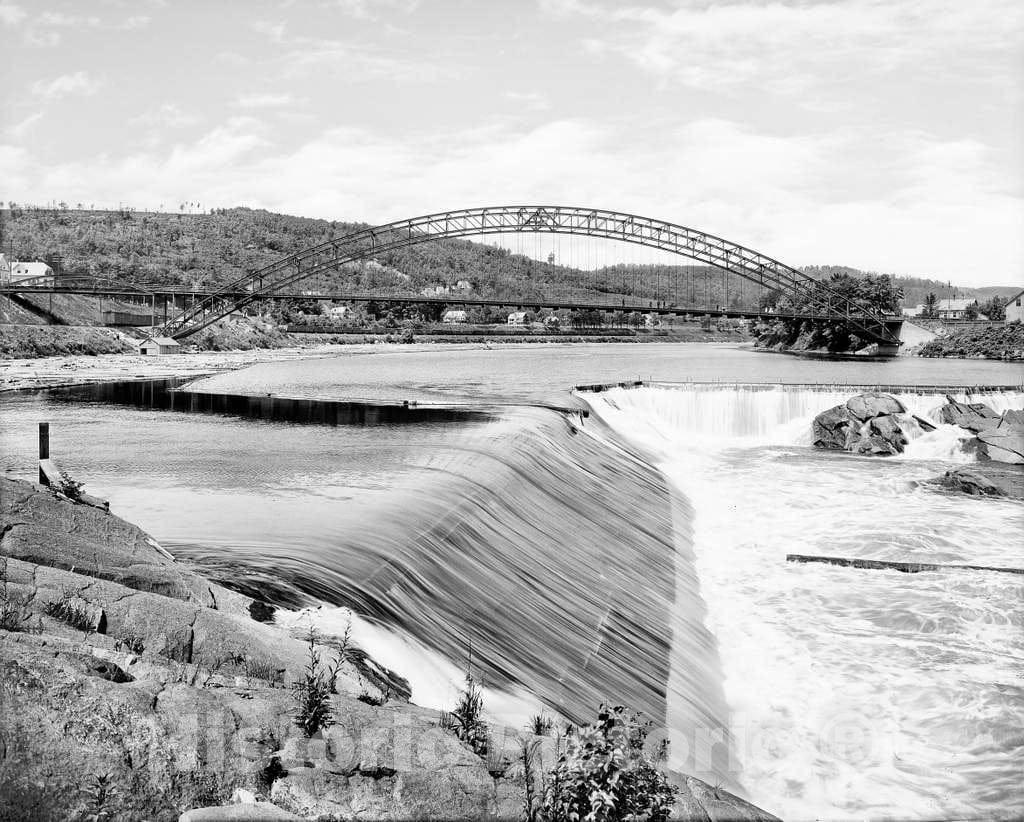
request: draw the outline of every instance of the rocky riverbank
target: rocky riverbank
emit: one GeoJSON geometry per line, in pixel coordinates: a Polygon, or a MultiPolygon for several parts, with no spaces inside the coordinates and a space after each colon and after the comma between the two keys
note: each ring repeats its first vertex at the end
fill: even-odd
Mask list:
{"type": "Polygon", "coordinates": [[[1008,324],[999,324],[980,329],[974,328],[955,331],[922,344],[917,351],[918,356],[931,358],[948,357],[1020,361],[1024,359],[1024,324],[1017,322],[1008,324]]]}
{"type": "Polygon", "coordinates": [[[956,426],[966,432],[959,447],[966,453],[974,455],[979,462],[976,466],[948,470],[943,476],[934,478],[929,484],[948,490],[972,495],[1024,499],[1024,410],[1009,410],[999,414],[983,403],[962,403],[947,395],[945,404],[934,411],[931,421],[909,413],[900,401],[891,395],[871,392],[853,396],[845,403],[826,410],[816,416],[812,424],[813,445],[819,449],[844,451],[873,456],[889,456],[903,453],[910,438],[935,430],[938,425],[956,426]]]}
{"type": "MultiPolygon", "coordinates": [[[[523,818],[525,805],[543,789],[544,774],[555,762],[563,739],[488,724],[486,756],[444,728],[439,712],[412,705],[405,680],[372,662],[372,649],[356,650],[342,637],[316,637],[314,646],[274,624],[274,608],[216,585],[169,556],[148,534],[110,513],[78,503],[40,485],[0,478],[0,820],[96,818],[172,820],[187,811],[186,819],[296,819],[523,818]],[[327,698],[336,723],[308,738],[297,725],[296,685],[309,671],[311,646],[334,671],[334,692],[327,698]]],[[[674,816],[682,819],[773,818],[724,791],[680,774],[669,774],[679,791],[674,816]]]]}

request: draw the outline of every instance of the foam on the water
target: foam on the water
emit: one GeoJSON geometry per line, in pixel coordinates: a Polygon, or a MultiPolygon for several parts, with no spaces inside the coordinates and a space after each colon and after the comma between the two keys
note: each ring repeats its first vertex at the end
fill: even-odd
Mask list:
{"type": "MultiPolygon", "coordinates": [[[[963,432],[950,426],[914,431],[907,452],[898,459],[867,458],[810,450],[810,423],[818,412],[845,401],[854,392],[681,386],[610,391],[587,399],[613,428],[648,451],[694,504],[693,539],[700,584],[722,660],[737,774],[748,794],[785,818],[947,818],[951,816],[1019,816],[1024,810],[1019,784],[1024,748],[1019,729],[1024,723],[1024,584],[1020,576],[984,572],[905,574],[786,562],[786,553],[1017,566],[1024,565],[1021,537],[1024,509],[1020,503],[940,494],[918,483],[941,472],[947,462],[971,459],[960,448],[963,432]]],[[[900,395],[908,411],[927,420],[944,396],[900,395]]],[[[1024,406],[1022,393],[969,397],[1000,410],[1024,406]]]]}

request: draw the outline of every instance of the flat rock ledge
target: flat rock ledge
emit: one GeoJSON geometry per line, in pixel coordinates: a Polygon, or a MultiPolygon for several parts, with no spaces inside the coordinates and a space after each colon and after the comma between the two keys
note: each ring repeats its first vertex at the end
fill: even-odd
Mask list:
{"type": "MultiPolygon", "coordinates": [[[[541,773],[556,761],[555,740],[495,725],[490,728],[492,753],[484,759],[440,727],[439,712],[415,706],[401,696],[400,677],[378,685],[351,661],[343,664],[331,702],[337,723],[310,740],[293,723],[294,697],[287,686],[299,677],[305,662],[305,643],[266,621],[268,614],[251,599],[218,586],[174,560],[145,532],[109,513],[68,501],[42,486],[0,477],[0,615],[13,630],[0,629],[0,820],[77,819],[103,811],[105,818],[195,822],[210,820],[473,819],[521,819],[529,779],[537,790],[541,773]],[[521,757],[523,743],[537,742],[536,757],[528,774],[521,757]]],[[[771,815],[733,795],[686,775],[669,773],[681,790],[673,818],[688,820],[775,820],[771,815]]]]}
{"type": "Polygon", "coordinates": [[[1024,500],[1024,465],[1000,465],[996,463],[986,463],[975,466],[959,468],[947,471],[943,476],[930,479],[927,484],[949,491],[973,496],[977,496],[1024,500]]]}

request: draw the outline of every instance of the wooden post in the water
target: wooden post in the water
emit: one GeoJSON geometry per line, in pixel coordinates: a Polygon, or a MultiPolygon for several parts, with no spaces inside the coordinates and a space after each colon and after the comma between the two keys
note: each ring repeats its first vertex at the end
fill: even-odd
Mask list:
{"type": "Polygon", "coordinates": [[[906,573],[916,573],[932,571],[959,570],[972,570],[989,571],[1018,574],[1024,574],[1024,568],[986,566],[965,564],[929,563],[902,561],[890,561],[854,558],[795,554],[788,554],[786,558],[789,562],[808,563],[822,563],[859,569],[882,570],[894,570],[906,573]]]}
{"type": "Polygon", "coordinates": [[[39,422],[39,458],[40,462],[39,471],[39,483],[43,485],[49,485],[49,480],[43,466],[43,461],[49,459],[49,422],[39,422]]]}

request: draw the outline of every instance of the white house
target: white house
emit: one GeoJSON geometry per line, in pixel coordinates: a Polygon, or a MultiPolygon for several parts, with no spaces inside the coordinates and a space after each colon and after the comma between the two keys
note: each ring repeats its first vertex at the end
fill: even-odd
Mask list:
{"type": "Polygon", "coordinates": [[[472,290],[472,283],[467,280],[458,280],[456,284],[456,289],[462,291],[468,291],[472,290]]]}
{"type": "Polygon", "coordinates": [[[450,310],[445,312],[442,317],[442,321],[447,324],[462,324],[467,322],[467,312],[464,310],[450,310]]]}
{"type": "Polygon", "coordinates": [[[39,278],[49,278],[45,280],[41,280],[33,285],[52,285],[54,272],[50,266],[43,262],[24,262],[14,261],[10,263],[10,269],[9,280],[12,284],[21,281],[39,278]]]}
{"type": "Polygon", "coordinates": [[[1005,306],[1005,320],[1007,323],[1016,321],[1020,322],[1024,322],[1024,306],[1021,305],[1024,300],[1024,289],[1010,299],[1005,306]]]}
{"type": "Polygon", "coordinates": [[[526,311],[517,311],[509,314],[507,318],[507,323],[509,326],[520,327],[524,327],[526,324],[526,311]]]}
{"type": "Polygon", "coordinates": [[[345,318],[350,310],[349,306],[331,306],[327,313],[331,320],[337,320],[345,318]]]}
{"type": "Polygon", "coordinates": [[[175,340],[168,337],[151,336],[145,338],[140,344],[139,349],[141,354],[146,355],[155,355],[177,353],[181,345],[175,340]]]}
{"type": "Polygon", "coordinates": [[[939,300],[936,309],[937,318],[951,320],[964,319],[968,307],[973,306],[976,308],[978,304],[976,299],[963,299],[949,299],[939,300]]]}

